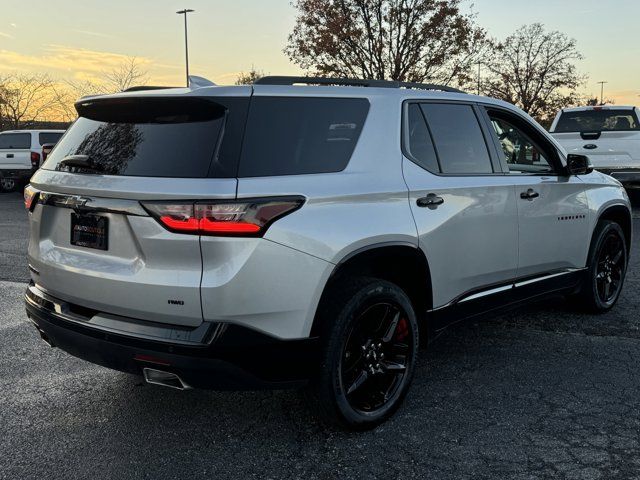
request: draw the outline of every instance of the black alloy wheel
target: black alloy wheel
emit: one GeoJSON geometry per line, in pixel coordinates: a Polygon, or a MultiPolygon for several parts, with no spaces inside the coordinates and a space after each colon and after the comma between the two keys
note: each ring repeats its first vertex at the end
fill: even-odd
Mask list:
{"type": "Polygon", "coordinates": [[[365,310],[356,320],[346,343],[340,366],[341,383],[348,402],[353,409],[364,414],[374,413],[395,400],[412,361],[414,345],[406,314],[399,305],[386,302],[373,305],[365,310]]]}
{"type": "Polygon", "coordinates": [[[624,244],[624,240],[617,231],[613,230],[606,235],[599,250],[595,272],[595,288],[600,300],[603,305],[613,304],[620,293],[623,282],[626,263],[626,249],[624,244]]]}
{"type": "Polygon", "coordinates": [[[320,333],[322,344],[321,360],[317,374],[312,380],[307,397],[325,422],[345,428],[356,430],[364,430],[373,428],[389,418],[400,406],[409,389],[417,360],[419,337],[417,318],[411,301],[402,288],[388,281],[366,277],[354,277],[337,281],[325,297],[319,310],[318,320],[322,326],[320,333]]]}
{"type": "Polygon", "coordinates": [[[577,307],[582,310],[593,313],[604,313],[611,309],[616,303],[621,293],[626,275],[628,260],[628,247],[623,230],[618,223],[608,220],[600,220],[594,232],[589,252],[588,265],[582,285],[578,293],[572,297],[577,307]]]}

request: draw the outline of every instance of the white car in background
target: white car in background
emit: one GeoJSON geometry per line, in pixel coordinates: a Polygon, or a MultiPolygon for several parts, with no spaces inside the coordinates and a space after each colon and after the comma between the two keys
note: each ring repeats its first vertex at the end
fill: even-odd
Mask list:
{"type": "Polygon", "coordinates": [[[628,187],[640,187],[640,108],[631,106],[595,106],[562,109],[557,115],[549,131],[568,153],[587,154],[597,170],[612,176],[628,187]]]}
{"type": "Polygon", "coordinates": [[[0,191],[11,191],[20,183],[26,184],[31,176],[40,166],[42,162],[42,144],[55,144],[64,134],[65,130],[12,130],[0,132],[0,191]]]}

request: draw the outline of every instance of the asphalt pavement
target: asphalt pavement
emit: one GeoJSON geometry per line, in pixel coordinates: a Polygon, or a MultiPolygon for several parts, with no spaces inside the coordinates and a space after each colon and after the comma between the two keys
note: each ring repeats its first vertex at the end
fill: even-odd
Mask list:
{"type": "Polygon", "coordinates": [[[22,297],[28,273],[25,266],[27,225],[19,194],[0,194],[0,463],[0,479],[240,478],[293,478],[316,479],[340,478],[519,479],[548,478],[587,479],[640,479],[640,338],[639,299],[640,215],[634,221],[635,236],[628,278],[619,304],[612,312],[596,317],[573,312],[563,301],[552,301],[488,321],[454,326],[421,354],[413,386],[405,404],[393,419],[371,432],[357,434],[325,429],[313,419],[296,391],[238,392],[176,391],[142,384],[139,378],[91,365],[45,345],[25,319],[22,297]]]}

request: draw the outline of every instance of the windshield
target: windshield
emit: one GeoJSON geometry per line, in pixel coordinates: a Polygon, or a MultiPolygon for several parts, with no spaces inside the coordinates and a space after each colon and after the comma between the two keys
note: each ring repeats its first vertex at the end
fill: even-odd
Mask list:
{"type": "Polygon", "coordinates": [[[563,112],[555,129],[555,133],[580,132],[622,131],[635,131],[640,130],[640,127],[634,110],[608,109],[604,110],[594,110],[567,112],[563,112]]]}

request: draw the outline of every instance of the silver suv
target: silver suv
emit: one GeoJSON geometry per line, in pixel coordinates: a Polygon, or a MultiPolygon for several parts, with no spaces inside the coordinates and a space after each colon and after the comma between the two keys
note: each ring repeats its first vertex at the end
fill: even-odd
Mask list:
{"type": "Polygon", "coordinates": [[[62,138],[24,192],[31,225],[29,264],[32,281],[26,293],[26,311],[45,341],[87,361],[144,376],[148,382],[178,388],[268,388],[305,385],[323,417],[353,429],[372,428],[398,409],[414,374],[419,343],[454,321],[476,317],[549,295],[568,295],[593,312],[605,312],[616,303],[625,278],[631,235],[631,214],[627,194],[617,181],[593,170],[586,156],[567,155],[556,141],[531,119],[513,105],[440,86],[337,79],[265,77],[253,86],[153,89],[82,99],[75,105],[80,117],[62,138]]]}

